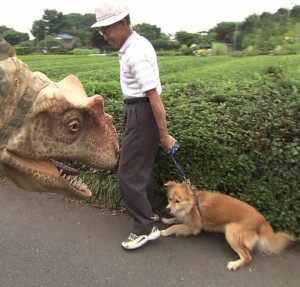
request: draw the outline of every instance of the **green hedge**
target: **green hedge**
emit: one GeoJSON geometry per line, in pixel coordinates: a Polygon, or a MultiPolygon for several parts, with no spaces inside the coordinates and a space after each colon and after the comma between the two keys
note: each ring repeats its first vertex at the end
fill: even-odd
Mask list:
{"type": "MultiPolygon", "coordinates": [[[[287,230],[300,238],[300,142],[300,74],[299,55],[291,56],[263,56],[243,58],[237,58],[225,56],[215,57],[159,57],[160,72],[164,90],[162,97],[167,111],[169,130],[180,142],[181,148],[176,157],[190,179],[198,188],[221,191],[241,199],[255,206],[269,221],[275,229],[287,230]]],[[[53,79],[59,80],[71,73],[76,74],[81,80],[88,94],[92,95],[98,93],[104,95],[106,111],[112,115],[120,136],[123,119],[123,111],[122,98],[119,83],[119,66],[117,57],[59,57],[52,57],[52,63],[50,57],[24,58],[33,70],[41,70],[53,79]]],[[[107,207],[115,209],[122,208],[123,204],[119,194],[116,177],[116,170],[108,173],[99,174],[83,173],[84,180],[91,185],[94,193],[91,203],[98,202],[107,207]]],[[[180,180],[177,170],[164,152],[160,149],[156,162],[157,196],[162,210],[166,203],[166,191],[163,184],[171,179],[180,180]]]]}
{"type": "MultiPolygon", "coordinates": [[[[163,98],[167,112],[170,133],[178,139],[181,145],[177,158],[191,181],[199,188],[219,191],[236,197],[251,204],[261,211],[276,229],[282,229],[287,230],[300,238],[300,232],[299,225],[300,221],[299,164],[300,147],[299,143],[300,135],[299,118],[300,112],[299,83],[291,81],[285,78],[281,66],[267,66],[261,73],[252,76],[251,80],[245,79],[209,84],[200,80],[188,84],[174,83],[165,83],[165,90],[163,98]]],[[[170,179],[180,180],[179,175],[173,164],[161,149],[157,155],[156,165],[157,195],[162,211],[166,203],[166,191],[163,184],[170,179]]],[[[113,115],[121,138],[122,108],[121,100],[115,96],[119,92],[117,86],[113,84],[108,88],[100,87],[98,92],[102,91],[106,97],[106,110],[113,115]]],[[[99,182],[99,191],[95,196],[111,207],[116,208],[118,204],[123,207],[122,202],[119,197],[116,181],[113,189],[111,183],[112,174],[109,178],[109,186],[106,185],[107,174],[99,182]],[[115,198],[116,202],[112,203],[111,198],[115,198]]]]}
{"type": "MultiPolygon", "coordinates": [[[[275,66],[270,66],[261,74],[257,74],[250,83],[246,80],[231,83],[226,89],[208,86],[204,83],[190,84],[175,93],[169,94],[166,102],[169,120],[172,124],[171,131],[179,139],[182,148],[177,157],[189,177],[199,188],[217,190],[234,196],[252,204],[265,215],[275,228],[288,230],[300,237],[300,183],[300,125],[300,84],[283,78],[282,68],[275,66]]],[[[161,153],[158,163],[159,187],[169,178],[172,165],[161,153]]]]}

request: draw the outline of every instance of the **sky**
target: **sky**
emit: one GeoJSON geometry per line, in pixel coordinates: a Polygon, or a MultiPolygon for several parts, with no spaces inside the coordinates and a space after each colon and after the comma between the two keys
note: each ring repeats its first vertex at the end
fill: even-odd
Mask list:
{"type": "MultiPolygon", "coordinates": [[[[235,22],[240,22],[252,14],[256,14],[260,15],[264,12],[275,13],[278,9],[283,8],[290,9],[296,5],[300,5],[300,0],[270,0],[254,1],[232,0],[182,0],[151,0],[147,1],[143,0],[117,0],[127,5],[130,9],[130,14],[132,25],[145,23],[155,25],[160,28],[162,33],[169,34],[174,34],[179,31],[184,31],[192,33],[208,30],[212,28],[217,24],[224,21],[235,22]]],[[[42,19],[45,9],[55,10],[64,14],[75,13],[85,14],[94,12],[97,5],[102,0],[74,0],[40,0],[29,3],[24,0],[8,0],[1,4],[0,13],[0,26],[4,26],[15,29],[16,31],[27,33],[31,36],[30,30],[34,21],[42,19]]]]}

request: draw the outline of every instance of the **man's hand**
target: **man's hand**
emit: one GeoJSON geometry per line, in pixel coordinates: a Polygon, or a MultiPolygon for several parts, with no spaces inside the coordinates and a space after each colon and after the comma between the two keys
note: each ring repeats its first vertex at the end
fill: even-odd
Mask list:
{"type": "Polygon", "coordinates": [[[169,134],[160,138],[162,139],[160,140],[162,148],[163,148],[165,152],[167,152],[172,149],[175,145],[176,144],[176,140],[171,136],[169,134]]]}

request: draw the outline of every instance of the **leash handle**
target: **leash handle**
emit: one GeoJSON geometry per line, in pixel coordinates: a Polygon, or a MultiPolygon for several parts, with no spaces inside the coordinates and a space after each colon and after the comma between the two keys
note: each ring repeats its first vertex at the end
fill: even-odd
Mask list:
{"type": "Polygon", "coordinates": [[[178,141],[176,141],[173,147],[166,152],[168,156],[172,157],[176,157],[175,156],[179,150],[180,149],[180,145],[178,141]]]}

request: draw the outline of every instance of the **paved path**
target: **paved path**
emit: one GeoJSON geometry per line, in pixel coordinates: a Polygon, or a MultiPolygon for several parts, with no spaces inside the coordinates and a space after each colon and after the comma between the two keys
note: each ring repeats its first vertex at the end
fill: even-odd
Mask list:
{"type": "Polygon", "coordinates": [[[55,194],[40,194],[21,190],[13,185],[0,185],[0,287],[64,287],[103,287],[141,287],[194,286],[209,287],[298,287],[300,283],[300,245],[296,244],[281,255],[266,255],[255,252],[252,263],[248,266],[235,272],[228,271],[226,267],[228,261],[237,257],[225,241],[223,235],[204,233],[196,237],[180,238],[171,237],[167,238],[161,238],[135,251],[124,251],[119,243],[128,235],[132,220],[126,215],[113,216],[110,212],[87,206],[76,205],[55,194]]]}

